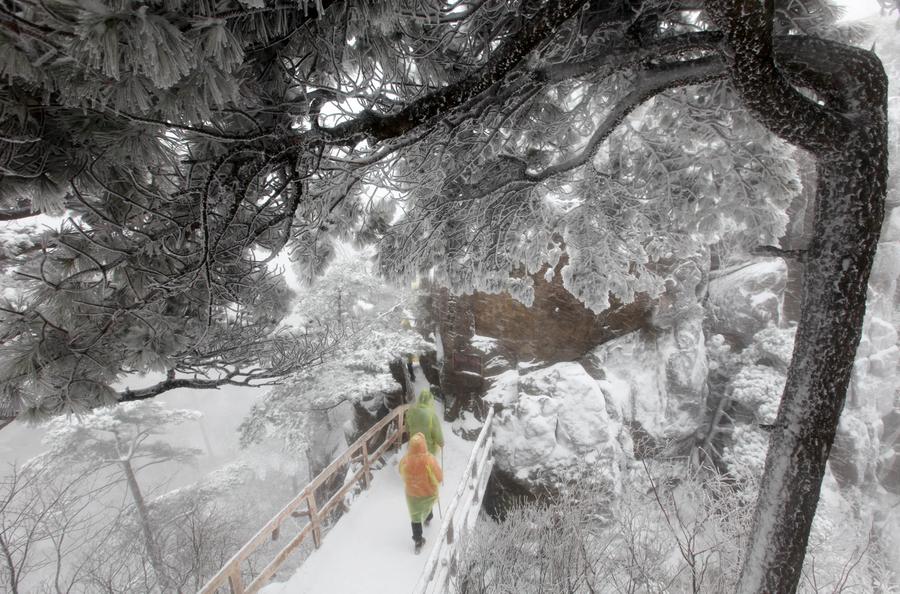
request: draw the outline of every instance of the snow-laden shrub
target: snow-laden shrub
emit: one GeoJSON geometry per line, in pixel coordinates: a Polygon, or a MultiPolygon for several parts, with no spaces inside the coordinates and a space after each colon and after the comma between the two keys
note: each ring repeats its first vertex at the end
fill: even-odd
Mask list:
{"type": "MultiPolygon", "coordinates": [[[[748,489],[758,481],[762,474],[768,447],[768,434],[753,426],[740,424],[734,427],[732,444],[725,448],[722,458],[730,474],[742,485],[748,489]]],[[[749,497],[747,502],[752,502],[753,497],[749,497]]]]}
{"type": "Polygon", "coordinates": [[[644,469],[631,476],[625,491],[616,498],[591,486],[589,475],[549,501],[515,506],[501,523],[481,522],[462,556],[459,575],[452,590],[458,594],[502,594],[542,592],[720,592],[733,590],[741,550],[748,523],[747,509],[719,476],[682,475],[673,469],[644,469]]]}
{"type": "Polygon", "coordinates": [[[749,365],[740,369],[731,380],[732,399],[753,411],[755,420],[760,423],[770,424],[774,422],[786,379],[785,373],[772,367],[763,365],[749,365]]]}
{"type": "Polygon", "coordinates": [[[789,365],[792,357],[796,327],[783,328],[774,326],[770,326],[756,333],[753,338],[753,342],[746,352],[748,357],[752,358],[761,363],[765,363],[771,366],[785,371],[789,365]]]}
{"type": "MultiPolygon", "coordinates": [[[[734,591],[742,556],[750,530],[760,467],[742,483],[705,469],[693,474],[679,467],[659,464],[634,471],[628,476],[623,493],[616,495],[596,488],[590,473],[552,498],[511,508],[502,522],[480,521],[462,552],[457,576],[450,590],[456,594],[609,593],[716,593],[734,591]]],[[[857,517],[828,476],[811,535],[798,593],[839,592],[897,592],[889,567],[891,555],[871,532],[872,519],[864,510],[857,517]]],[[[749,464],[762,459],[751,450],[759,448],[758,435],[742,435],[749,464]]]]}
{"type": "Polygon", "coordinates": [[[733,350],[722,335],[714,335],[708,341],[711,375],[723,399],[722,410],[727,412],[725,423],[714,429],[730,431],[731,435],[723,438],[724,445],[717,451],[722,453],[719,458],[733,478],[746,485],[751,481],[755,482],[761,474],[768,446],[768,435],[763,429],[775,422],[786,380],[786,371],[790,362],[796,328],[781,328],[770,326],[756,333],[751,343],[741,351],[733,350]]]}

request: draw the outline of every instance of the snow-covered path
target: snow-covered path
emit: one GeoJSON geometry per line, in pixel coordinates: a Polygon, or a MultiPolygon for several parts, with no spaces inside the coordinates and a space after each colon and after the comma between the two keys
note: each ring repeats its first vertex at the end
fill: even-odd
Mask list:
{"type": "MultiPolygon", "coordinates": [[[[441,522],[436,505],[435,518],[425,530],[426,546],[419,555],[414,555],[410,523],[407,511],[402,480],[398,472],[399,456],[392,454],[383,468],[375,472],[371,487],[356,498],[350,509],[325,536],[321,548],[313,552],[300,568],[287,582],[270,584],[260,591],[265,594],[404,594],[412,592],[437,537],[441,522]]],[[[464,471],[473,443],[455,436],[445,422],[443,429],[445,439],[444,464],[445,481],[441,488],[441,501],[446,508],[464,471]]],[[[428,386],[420,369],[416,368],[416,393],[428,386]]]]}

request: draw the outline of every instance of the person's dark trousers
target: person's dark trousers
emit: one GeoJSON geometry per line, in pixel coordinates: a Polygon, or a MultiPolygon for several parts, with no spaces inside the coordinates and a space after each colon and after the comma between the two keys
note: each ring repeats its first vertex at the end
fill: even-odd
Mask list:
{"type": "Polygon", "coordinates": [[[410,377],[410,379],[414,381],[415,377],[413,365],[412,363],[407,363],[407,366],[410,377]]]}
{"type": "MultiPolygon", "coordinates": [[[[411,522],[413,536],[412,537],[415,542],[417,542],[422,539],[423,533],[423,523],[411,522]]],[[[425,526],[433,519],[433,513],[429,511],[429,514],[425,520],[425,526]]]]}

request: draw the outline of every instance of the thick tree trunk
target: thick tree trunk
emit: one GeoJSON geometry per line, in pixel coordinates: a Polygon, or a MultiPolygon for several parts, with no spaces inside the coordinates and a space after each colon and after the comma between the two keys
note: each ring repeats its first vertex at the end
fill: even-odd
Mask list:
{"type": "Polygon", "coordinates": [[[801,312],[792,359],[763,474],[747,552],[737,588],[740,593],[791,593],[796,591],[829,454],[832,447],[862,330],[868,281],[883,218],[887,171],[886,77],[882,65],[872,53],[824,40],[799,37],[779,39],[777,59],[772,27],[774,6],[773,0],[707,0],[707,11],[725,32],[725,55],[732,81],[744,103],[764,125],[784,139],[810,152],[816,160],[817,184],[813,238],[806,255],[801,312]],[[809,100],[796,89],[799,85],[815,91],[821,102],[809,100]]]}
{"type": "Polygon", "coordinates": [[[150,558],[150,562],[162,590],[166,592],[174,591],[171,587],[158,545],[154,536],[147,507],[132,467],[130,461],[124,459],[121,464],[127,480],[128,487],[138,512],[139,520],[144,538],[147,551],[150,558]]]}
{"type": "Polygon", "coordinates": [[[802,311],[786,386],[769,449],[748,550],[738,590],[745,593],[794,592],[799,581],[808,539],[828,458],[842,410],[863,323],[867,285],[882,220],[886,171],[886,153],[882,130],[860,132],[865,138],[842,151],[818,158],[819,185],[815,235],[808,254],[804,280],[802,311]]]}

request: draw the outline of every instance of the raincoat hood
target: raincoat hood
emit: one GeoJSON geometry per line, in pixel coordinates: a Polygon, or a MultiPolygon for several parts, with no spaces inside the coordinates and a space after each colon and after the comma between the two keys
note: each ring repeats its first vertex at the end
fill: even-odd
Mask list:
{"type": "Polygon", "coordinates": [[[427,453],[427,446],[425,436],[421,433],[417,433],[410,438],[409,447],[409,453],[413,455],[421,455],[427,453]]]}
{"type": "Polygon", "coordinates": [[[429,406],[434,402],[434,398],[429,389],[425,389],[420,392],[417,401],[417,406],[422,407],[429,406]]]}

